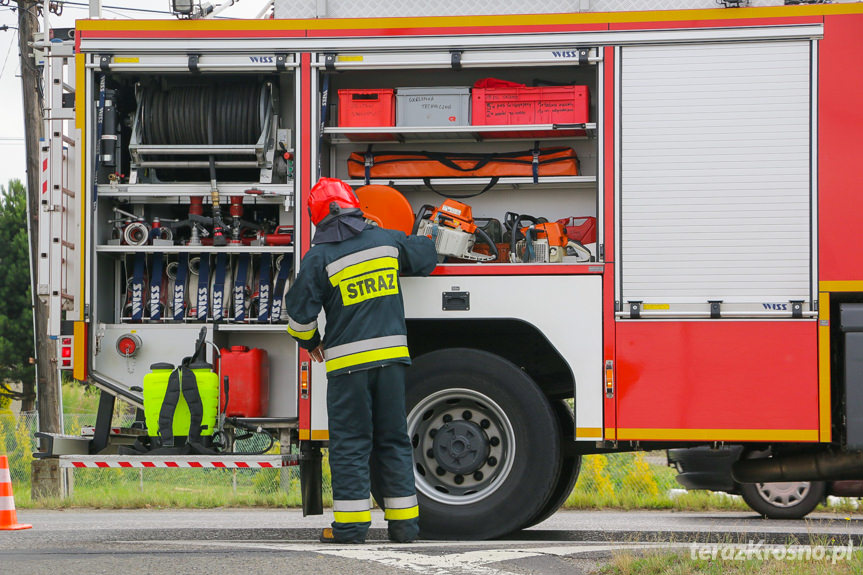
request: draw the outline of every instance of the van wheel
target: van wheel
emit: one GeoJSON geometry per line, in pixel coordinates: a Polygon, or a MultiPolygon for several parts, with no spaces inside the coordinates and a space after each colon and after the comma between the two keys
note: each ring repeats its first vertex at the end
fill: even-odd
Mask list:
{"type": "MultiPolygon", "coordinates": [[[[581,461],[581,455],[563,455],[561,467],[555,486],[550,497],[537,516],[529,521],[523,528],[527,528],[540,523],[547,519],[557,511],[564,503],[572,492],[579,476],[581,461]]],[[[574,441],[575,425],[574,411],[565,400],[552,401],[552,407],[557,419],[560,436],[563,441],[574,441]]]]}
{"type": "Polygon", "coordinates": [[[454,348],[432,352],[416,359],[407,374],[406,400],[408,433],[413,444],[414,470],[420,506],[420,531],[422,537],[437,539],[490,539],[517,530],[539,515],[550,498],[560,474],[560,440],[556,417],[549,403],[533,380],[515,365],[499,356],[479,350],[454,348]]]}

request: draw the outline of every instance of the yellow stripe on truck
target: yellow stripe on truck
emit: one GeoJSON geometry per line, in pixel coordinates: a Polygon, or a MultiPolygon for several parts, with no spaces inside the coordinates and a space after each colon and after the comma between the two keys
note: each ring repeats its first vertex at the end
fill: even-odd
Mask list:
{"type": "MultiPolygon", "coordinates": [[[[279,32],[298,30],[373,30],[388,29],[477,27],[477,18],[473,16],[441,16],[433,17],[347,18],[249,20],[186,20],[182,21],[148,20],[119,21],[113,20],[78,20],[76,30],[89,31],[187,31],[192,33],[202,31],[230,31],[234,32],[271,30],[279,32]]],[[[795,6],[772,6],[739,8],[732,10],[719,8],[670,10],[654,10],[619,12],[575,12],[555,14],[489,15],[482,17],[482,27],[505,26],[534,26],[687,21],[819,16],[863,13],[863,3],[842,3],[795,6]]]]}
{"type": "Polygon", "coordinates": [[[87,324],[82,321],[75,321],[73,331],[73,377],[77,380],[82,381],[87,379],[88,364],[87,363],[87,324]]]}
{"type": "Polygon", "coordinates": [[[831,442],[831,392],[830,388],[831,378],[831,348],[830,325],[830,293],[821,292],[819,299],[818,354],[819,368],[819,436],[820,442],[831,442]]]}

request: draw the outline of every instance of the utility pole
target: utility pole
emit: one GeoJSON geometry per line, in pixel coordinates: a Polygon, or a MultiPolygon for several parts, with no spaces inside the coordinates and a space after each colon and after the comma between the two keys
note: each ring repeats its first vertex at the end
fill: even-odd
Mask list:
{"type": "MultiPolygon", "coordinates": [[[[32,262],[38,262],[38,249],[40,202],[40,171],[39,160],[40,140],[43,136],[42,104],[39,86],[40,79],[31,44],[38,29],[37,2],[33,0],[17,0],[22,93],[23,98],[28,198],[31,234],[29,239],[32,262]]],[[[63,433],[60,428],[59,397],[60,389],[55,346],[48,338],[48,303],[37,297],[35,301],[34,314],[36,334],[36,392],[40,431],[52,433],[63,433]]],[[[36,290],[35,282],[31,281],[31,289],[36,290]]]]}

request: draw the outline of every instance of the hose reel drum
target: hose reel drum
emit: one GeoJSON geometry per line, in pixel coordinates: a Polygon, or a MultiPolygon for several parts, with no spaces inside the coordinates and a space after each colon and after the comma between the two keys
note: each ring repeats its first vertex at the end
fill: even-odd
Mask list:
{"type": "Polygon", "coordinates": [[[289,130],[279,128],[277,88],[270,82],[247,79],[241,82],[214,79],[193,83],[159,84],[138,84],[136,91],[137,105],[129,148],[131,163],[130,183],[161,180],[158,170],[206,170],[210,165],[210,156],[215,157],[215,168],[260,170],[259,183],[271,183],[276,152],[289,149],[289,130]]]}

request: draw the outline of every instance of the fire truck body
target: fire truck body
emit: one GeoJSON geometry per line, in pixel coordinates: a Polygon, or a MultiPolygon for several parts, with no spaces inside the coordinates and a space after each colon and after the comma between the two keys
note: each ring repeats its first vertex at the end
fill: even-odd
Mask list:
{"type": "MultiPolygon", "coordinates": [[[[507,212],[546,218],[595,217],[597,241],[589,244],[591,262],[567,256],[559,263],[442,263],[431,278],[403,278],[411,355],[407,408],[427,535],[487,538],[536,523],[560,506],[577,478],[580,454],[701,443],[742,442],[774,448],[775,456],[847,451],[863,445],[851,399],[863,384],[846,366],[860,360],[854,342],[856,303],[863,301],[861,218],[852,198],[859,186],[860,114],[863,11],[860,4],[645,12],[366,19],[331,1],[329,19],[161,22],[81,21],[72,42],[59,43],[49,51],[49,110],[39,294],[54,301],[52,328],[68,351],[75,376],[140,406],[142,380],[153,362],[180,363],[203,325],[215,346],[265,349],[270,360],[269,409],[253,421],[281,433],[283,453],[299,444],[305,481],[314,483],[327,433],[325,369],[291,342],[275,303],[281,298],[312,240],[304,202],[318,175],[396,187],[416,210],[454,196],[471,205],[475,217],[505,220],[507,212]],[[347,92],[469,86],[489,76],[528,85],[588,87],[590,105],[587,121],[443,125],[339,124],[351,110],[347,92]],[[562,176],[430,177],[350,177],[349,158],[390,152],[473,153],[535,152],[540,146],[572,148],[580,160],[576,174],[562,176]],[[216,231],[188,214],[210,216],[214,197],[223,206],[228,246],[214,245],[206,238],[216,231]],[[206,134],[235,127],[254,124],[241,145],[221,145],[206,134]],[[537,492],[504,522],[498,520],[511,499],[537,492]],[[276,226],[294,226],[291,246],[269,237],[276,226]],[[201,111],[207,98],[215,102],[211,118],[201,111]]],[[[276,18],[305,17],[306,3],[276,4],[276,18]]],[[[320,511],[313,485],[303,494],[308,512],[320,511]]],[[[505,15],[514,3],[501,1],[495,8],[505,15]]]]}

